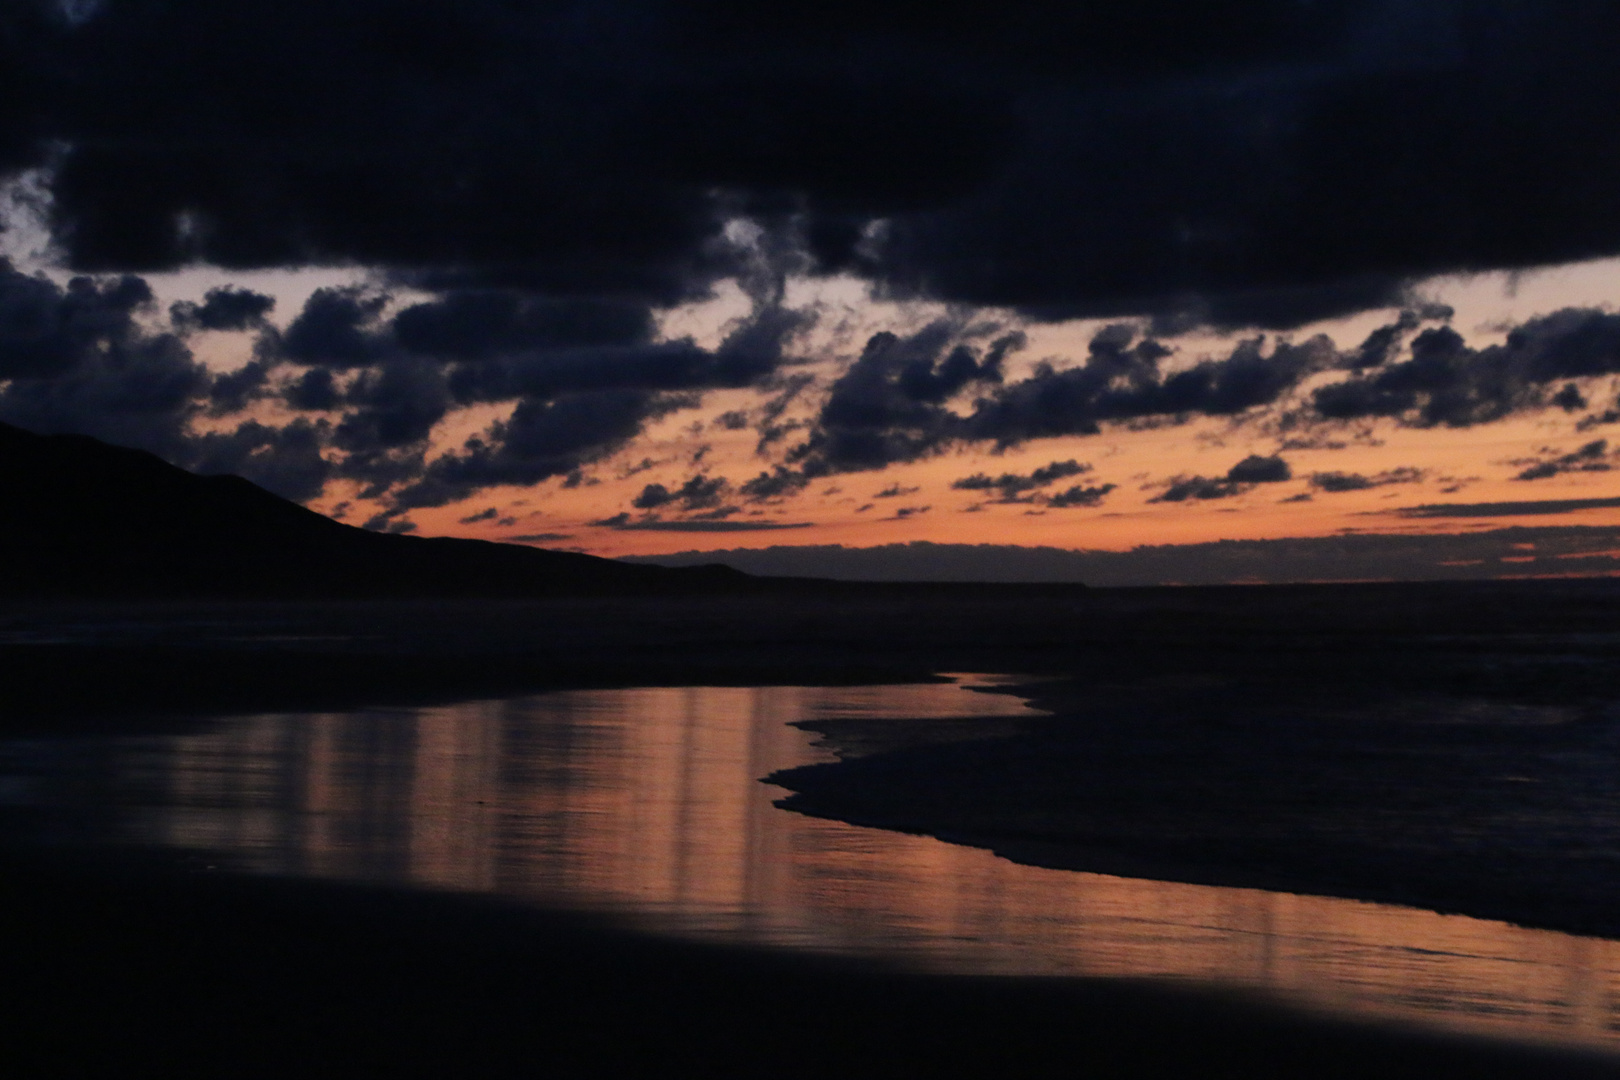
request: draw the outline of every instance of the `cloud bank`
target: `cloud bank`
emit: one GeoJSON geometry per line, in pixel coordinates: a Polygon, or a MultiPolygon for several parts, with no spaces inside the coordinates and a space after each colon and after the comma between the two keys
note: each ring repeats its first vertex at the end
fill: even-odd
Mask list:
{"type": "Polygon", "coordinates": [[[67,10],[55,0],[14,0],[0,17],[0,173],[48,166],[53,232],[76,269],[119,272],[171,268],[198,259],[229,268],[345,263],[384,268],[425,287],[518,286],[546,293],[668,300],[694,294],[727,260],[711,243],[726,215],[741,212],[798,238],[815,268],[861,273],[888,292],[1051,314],[1158,314],[1162,319],[1277,328],[1393,302],[1414,275],[1562,262],[1620,251],[1620,135],[1607,120],[1620,80],[1606,45],[1620,36],[1620,14],[1609,4],[1426,0],[1145,0],[1131,5],[999,4],[993,18],[910,6],[638,0],[632,3],[354,0],[336,7],[302,0],[108,0],[67,10]]]}

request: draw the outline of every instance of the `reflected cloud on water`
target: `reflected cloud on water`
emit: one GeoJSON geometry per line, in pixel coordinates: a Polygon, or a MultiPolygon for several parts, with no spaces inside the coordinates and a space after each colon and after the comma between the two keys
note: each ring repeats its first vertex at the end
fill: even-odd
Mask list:
{"type": "Polygon", "coordinates": [[[881,719],[1039,716],[1016,697],[939,685],[843,688],[667,688],[575,691],[433,708],[253,716],[220,722],[202,734],[116,742],[111,762],[100,762],[119,837],[135,843],[207,852],[245,870],[494,893],[538,903],[609,911],[660,933],[881,957],[932,971],[1183,979],[1260,989],[1308,1005],[1521,1037],[1620,1046],[1620,943],[1405,908],[1336,899],[1129,879],[1028,867],[940,841],[807,818],[773,806],[782,791],[758,780],[774,771],[829,758],[795,722],[857,717],[881,719]]]}

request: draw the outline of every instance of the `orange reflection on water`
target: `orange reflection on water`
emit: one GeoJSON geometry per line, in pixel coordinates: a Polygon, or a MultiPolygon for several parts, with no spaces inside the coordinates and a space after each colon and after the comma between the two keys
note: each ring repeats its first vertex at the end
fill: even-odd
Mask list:
{"type": "Polygon", "coordinates": [[[1036,715],[1015,698],[937,685],[851,688],[687,688],[571,692],[428,709],[255,717],[225,722],[209,733],[144,743],[127,768],[158,780],[159,795],[131,812],[130,829],[144,842],[226,853],[249,869],[507,894],[543,903],[611,910],[659,931],[780,946],[880,955],[932,970],[975,973],[1163,977],[1260,988],[1312,1005],[1525,1037],[1620,1046],[1620,944],[1399,907],[1317,897],[1109,877],[1020,866],[973,848],[802,817],[773,807],[781,791],[757,781],[774,770],[826,758],[792,721],[854,715],[885,718],[1036,715]]]}

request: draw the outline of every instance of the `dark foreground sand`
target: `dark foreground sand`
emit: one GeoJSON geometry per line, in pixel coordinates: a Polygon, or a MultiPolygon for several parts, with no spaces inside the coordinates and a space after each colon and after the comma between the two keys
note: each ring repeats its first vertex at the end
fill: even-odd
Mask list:
{"type": "Polygon", "coordinates": [[[1549,1050],[1473,1042],[1292,1014],[1252,1000],[1114,982],[925,977],[812,958],[757,953],[652,940],[589,918],[516,909],[459,897],[395,894],[339,885],[220,877],[189,867],[107,857],[91,866],[12,853],[0,872],[0,921],[6,940],[5,972],[0,981],[0,1069],[10,1076],[523,1076],[886,1077],[934,1076],[1351,1077],[1591,1077],[1615,1075],[1615,1060],[1549,1050]]]}

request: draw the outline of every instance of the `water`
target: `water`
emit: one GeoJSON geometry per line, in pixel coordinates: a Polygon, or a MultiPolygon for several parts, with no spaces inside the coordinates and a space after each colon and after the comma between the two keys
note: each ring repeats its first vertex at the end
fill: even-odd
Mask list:
{"type": "Polygon", "coordinates": [[[1312,1007],[1485,1033],[1620,1049],[1620,943],[1387,905],[1038,869],[939,841],[812,819],[775,808],[782,791],[759,781],[774,770],[831,758],[794,721],[849,717],[904,719],[1038,716],[1019,699],[958,684],[845,688],[676,688],[575,691],[432,708],[250,716],[221,721],[198,734],[71,745],[13,744],[0,792],[16,802],[94,805],[101,833],[135,844],[191,851],[219,866],[257,873],[362,880],[408,887],[487,892],[545,905],[606,911],[647,930],[686,937],[870,956],[938,972],[1158,978],[1241,986],[1312,1007]]]}

